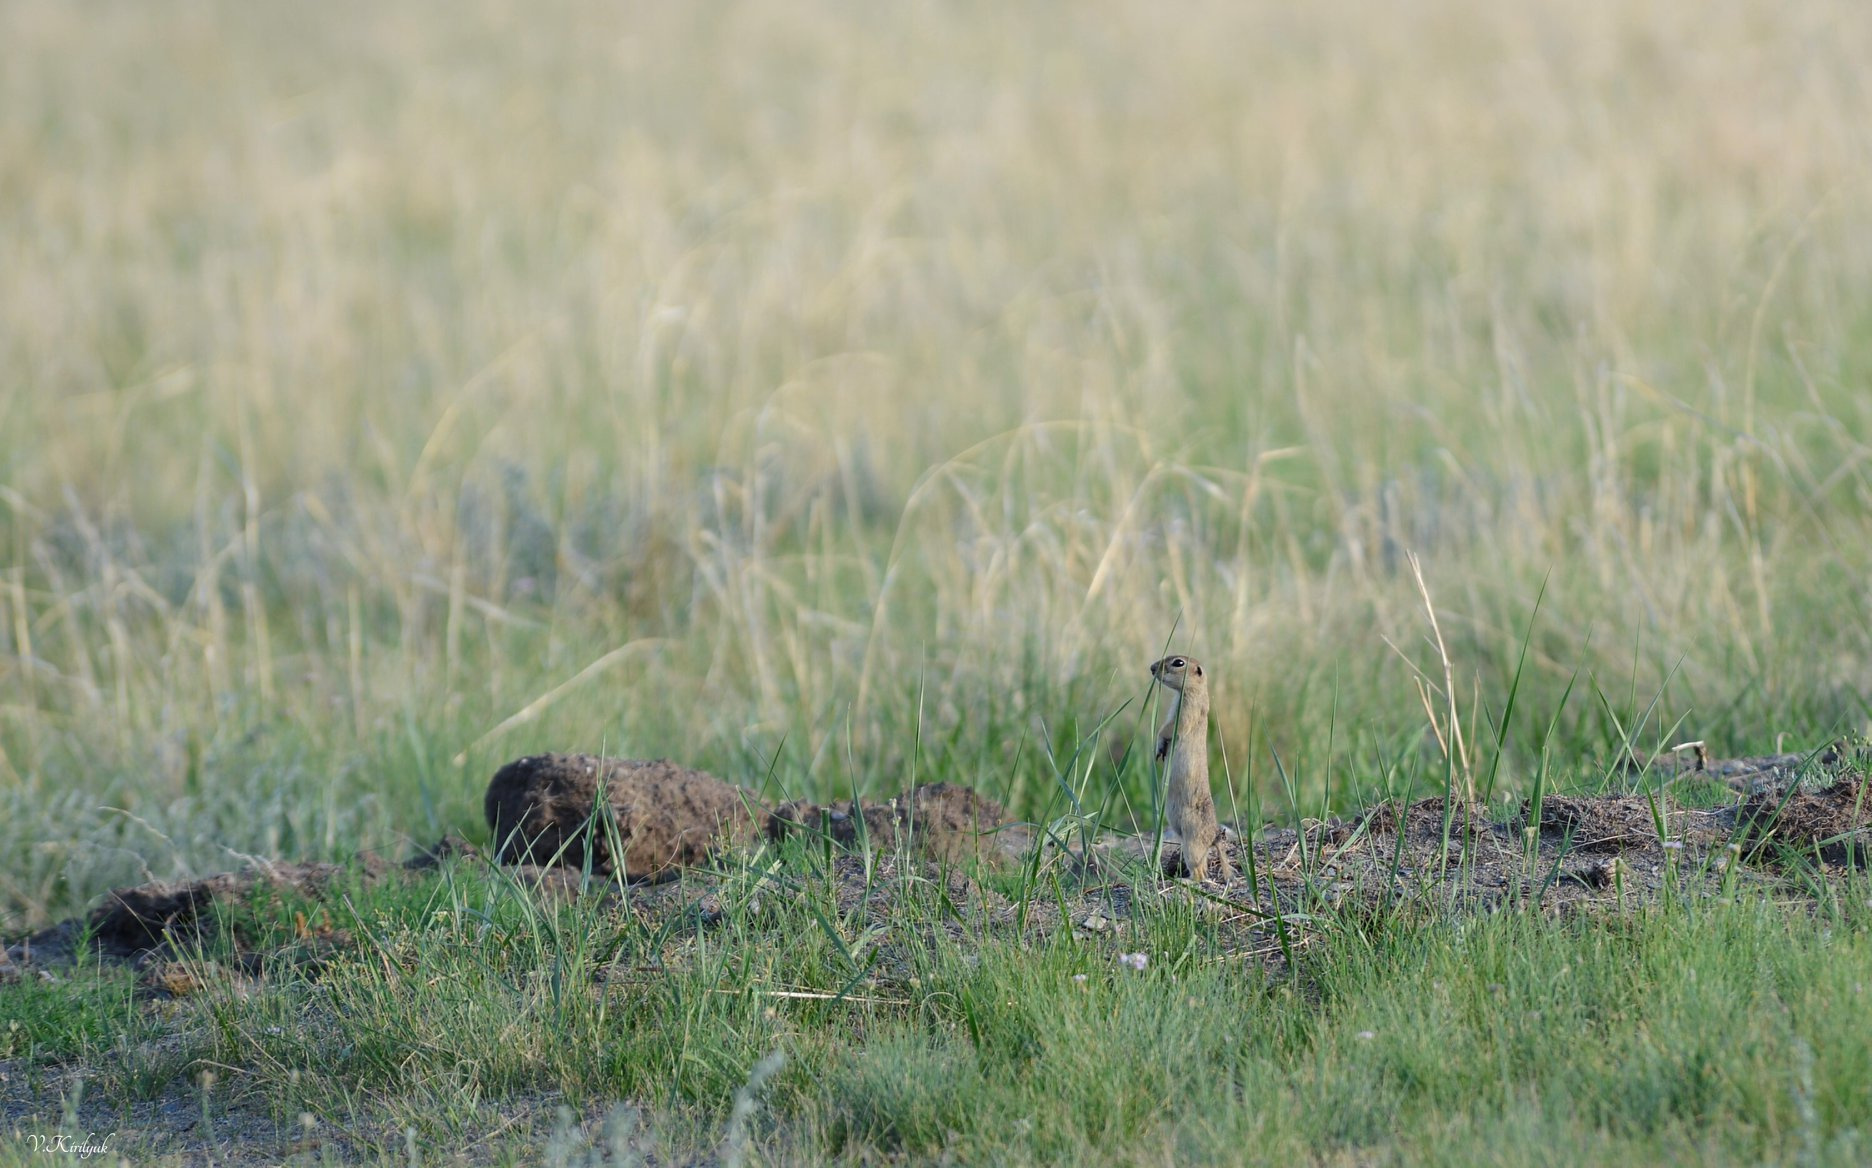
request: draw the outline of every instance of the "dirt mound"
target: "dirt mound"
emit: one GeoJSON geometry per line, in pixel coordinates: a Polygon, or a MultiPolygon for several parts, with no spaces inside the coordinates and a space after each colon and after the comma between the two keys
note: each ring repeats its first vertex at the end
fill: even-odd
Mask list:
{"type": "Polygon", "coordinates": [[[1872,793],[1864,776],[1852,775],[1822,790],[1779,792],[1764,790],[1749,797],[1735,813],[1739,836],[1757,854],[1776,842],[1800,853],[1817,853],[1824,864],[1863,863],[1872,849],[1872,793]]]}
{"type": "MultiPolygon", "coordinates": [[[[258,887],[269,886],[318,898],[333,881],[351,869],[336,864],[279,862],[184,882],[161,882],[110,891],[84,920],[70,920],[7,944],[0,952],[0,967],[63,965],[75,960],[80,946],[87,943],[101,957],[124,962],[155,954],[178,954],[203,944],[213,904],[240,902],[258,887]]],[[[379,876],[387,866],[372,856],[362,860],[365,878],[379,876]]]]}
{"type": "Polygon", "coordinates": [[[971,788],[947,783],[921,785],[907,794],[882,803],[860,800],[856,811],[852,800],[822,806],[803,800],[784,804],[773,813],[773,833],[776,837],[792,832],[823,831],[845,848],[867,846],[877,850],[911,846],[930,858],[953,861],[967,857],[998,858],[1015,846],[1013,838],[1001,839],[1001,830],[1007,826],[1005,809],[971,788]]]}
{"type": "MultiPolygon", "coordinates": [[[[1660,839],[1651,804],[1642,797],[1614,797],[1586,798],[1547,796],[1542,802],[1538,826],[1541,836],[1563,842],[1574,852],[1617,851],[1636,844],[1655,843],[1660,839]]],[[[1530,804],[1524,800],[1519,817],[1524,825],[1530,813],[1530,804]]]]}
{"type": "MultiPolygon", "coordinates": [[[[1397,836],[1402,822],[1405,838],[1418,842],[1440,841],[1443,835],[1447,804],[1443,798],[1434,797],[1416,801],[1401,811],[1397,802],[1383,803],[1346,823],[1337,823],[1329,826],[1325,834],[1328,843],[1345,844],[1360,827],[1369,835],[1397,836]]],[[[1449,838],[1458,841],[1483,835],[1490,829],[1490,819],[1486,808],[1476,803],[1465,804],[1460,800],[1448,808],[1449,838]]]]}
{"type": "Polygon", "coordinates": [[[766,834],[770,814],[749,792],[706,773],[668,762],[608,759],[587,755],[546,754],[518,759],[502,767],[491,780],[483,807],[494,836],[496,860],[584,868],[590,841],[592,870],[609,874],[620,868],[628,880],[656,879],[676,867],[694,866],[723,845],[745,843],[766,834]],[[601,786],[609,816],[594,815],[601,786]]]}
{"type": "Polygon", "coordinates": [[[1649,773],[1674,779],[1703,775],[1744,793],[1756,793],[1767,788],[1783,788],[1798,781],[1803,771],[1815,768],[1823,775],[1835,775],[1854,763],[1861,752],[1850,743],[1842,739],[1811,753],[1789,753],[1721,759],[1711,758],[1702,742],[1694,742],[1644,758],[1629,753],[1617,767],[1625,775],[1649,773]]]}
{"type": "Polygon", "coordinates": [[[153,884],[111,891],[89,916],[90,932],[100,947],[123,954],[153,949],[169,940],[192,941],[198,937],[199,927],[213,902],[239,900],[262,884],[315,896],[346,870],[337,865],[320,863],[278,863],[186,882],[153,884]]]}
{"type": "Polygon", "coordinates": [[[718,850],[796,833],[821,831],[844,848],[913,849],[927,858],[952,861],[968,857],[998,859],[1018,846],[1000,831],[1007,826],[1004,809],[971,788],[949,783],[928,784],[886,801],[850,800],[823,805],[800,799],[770,811],[753,793],[708,774],[665,761],[646,762],[551,754],[518,759],[496,773],[486,793],[485,812],[496,839],[497,862],[583,868],[589,839],[594,873],[614,872],[613,850],[621,851],[624,875],[631,880],[659,879],[677,868],[697,865],[718,850]],[[609,807],[609,823],[594,822],[600,784],[609,807]]]}

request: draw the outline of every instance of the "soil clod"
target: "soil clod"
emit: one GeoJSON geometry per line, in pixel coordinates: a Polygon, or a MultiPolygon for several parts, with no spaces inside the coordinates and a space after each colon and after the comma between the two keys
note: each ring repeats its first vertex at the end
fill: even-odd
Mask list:
{"type": "Polygon", "coordinates": [[[234,902],[243,898],[256,887],[264,884],[315,896],[346,869],[338,865],[321,863],[273,863],[187,882],[159,883],[111,891],[89,917],[90,935],[100,950],[122,957],[176,944],[199,944],[210,906],[217,902],[234,902]]]}
{"type": "Polygon", "coordinates": [[[1439,796],[1413,802],[1401,812],[1397,802],[1385,802],[1347,823],[1325,833],[1327,842],[1342,844],[1350,840],[1359,826],[1368,835],[1397,836],[1401,818],[1406,839],[1420,842],[1442,838],[1447,821],[1450,839],[1476,838],[1490,830],[1490,821],[1486,809],[1479,804],[1457,801],[1452,805],[1439,796]]]}
{"type": "Polygon", "coordinates": [[[921,785],[905,795],[882,802],[847,801],[821,806],[803,800],[784,804],[773,815],[773,835],[821,831],[842,846],[894,849],[910,845],[932,859],[954,861],[969,857],[995,859],[1015,848],[1014,837],[999,838],[1007,825],[1005,812],[998,804],[968,787],[947,783],[921,785]]]}
{"type": "Polygon", "coordinates": [[[703,772],[670,763],[604,759],[586,755],[540,755],[509,762],[493,777],[486,795],[485,812],[497,842],[496,857],[500,862],[583,869],[589,846],[591,871],[604,875],[620,870],[631,881],[657,880],[703,863],[717,851],[802,832],[823,832],[843,848],[912,848],[927,858],[950,861],[971,857],[994,859],[1016,850],[1002,807],[969,787],[946,783],[928,784],[886,801],[850,800],[823,805],[801,800],[771,810],[752,792],[703,772]],[[602,787],[608,813],[596,813],[602,787]]]}
{"type": "MultiPolygon", "coordinates": [[[[1612,797],[1590,798],[1547,796],[1542,802],[1538,828],[1542,837],[1564,845],[1572,852],[1593,852],[1616,851],[1659,843],[1657,821],[1650,803],[1642,797],[1612,797]]],[[[1520,818],[1525,823],[1530,812],[1529,803],[1523,801],[1520,818]]]]}
{"type": "Polygon", "coordinates": [[[1817,854],[1826,864],[1864,863],[1872,846],[1872,793],[1864,776],[1853,775],[1825,788],[1812,791],[1795,790],[1781,793],[1766,789],[1749,797],[1735,813],[1741,840],[1751,847],[1751,854],[1758,854],[1776,842],[1797,854],[1817,854]]]}
{"type": "Polygon", "coordinates": [[[697,865],[724,845],[749,842],[766,832],[770,813],[752,794],[712,775],[663,760],[644,762],[575,754],[546,754],[518,759],[502,767],[490,782],[483,808],[496,840],[496,860],[583,868],[589,858],[592,871],[607,874],[620,870],[630,880],[656,879],[675,868],[697,865]],[[597,813],[601,789],[608,814],[597,813]]]}

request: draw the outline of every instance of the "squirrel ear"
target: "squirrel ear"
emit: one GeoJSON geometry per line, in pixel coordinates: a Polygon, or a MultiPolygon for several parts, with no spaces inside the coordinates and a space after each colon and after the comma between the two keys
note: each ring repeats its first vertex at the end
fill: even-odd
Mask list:
{"type": "Polygon", "coordinates": [[[1203,676],[1203,672],[1202,667],[1199,665],[1194,667],[1194,674],[1199,677],[1203,676]]]}

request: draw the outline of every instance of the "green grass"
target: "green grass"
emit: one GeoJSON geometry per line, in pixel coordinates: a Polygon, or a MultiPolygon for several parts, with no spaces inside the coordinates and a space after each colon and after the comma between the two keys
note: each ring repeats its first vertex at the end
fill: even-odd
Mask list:
{"type": "MultiPolygon", "coordinates": [[[[1701,739],[1719,757],[1872,732],[1872,315],[1870,15],[1863,3],[1476,0],[958,5],[501,3],[90,5],[14,0],[0,7],[0,923],[9,935],[79,914],[110,886],[239,867],[254,856],[337,860],[484,832],[479,797],[500,762],[538,748],[674,757],[778,796],[892,793],[912,781],[969,782],[1037,821],[1081,807],[1107,824],[1151,826],[1147,663],[1170,645],[1202,657],[1216,681],[1214,767],[1225,816],[1286,820],[1473,780],[1496,804],[1602,782],[1617,752],[1701,739]]],[[[1257,998],[1242,971],[1190,973],[1198,1006],[1257,1020],[1238,1050],[1125,1004],[1164,975],[1027,995],[1041,1017],[952,1032],[932,1013],[871,1019],[847,1050],[848,1007],[761,1007],[670,981],[615,1045],[550,1050],[593,1018],[550,1016],[525,972],[614,941],[460,884],[359,926],[364,963],[328,984],[231,1003],[213,1048],[281,1109],[268,1058],[342,1064],[376,1085],[320,1114],[384,1108],[445,1144],[505,1092],[640,1093],[675,1144],[713,1147],[748,1071],[777,1041],[789,1052],[739,1129],[762,1152],[957,1148],[980,1158],[1244,1159],[1382,1136],[1383,1155],[1539,1161],[1550,1147],[1592,1156],[1852,1159],[1827,1088],[1852,1029],[1749,1017],[1687,1099],[1646,1105],[1641,1050],[1561,1043],[1495,1086],[1379,1061],[1396,1028],[1352,1049],[1322,1046],[1338,1005],[1257,998]],[[1014,1073],[1000,1044],[1065,1029],[1086,1064],[1121,1066],[1142,1085],[1014,1073]],[[331,994],[403,1030],[329,1046],[330,1006],[299,1053],[255,1040],[331,994]],[[1071,1012],[1080,1001],[1155,1035],[1137,1059],[1071,1012]],[[401,959],[450,976],[455,989],[371,980],[401,959]],[[459,916],[458,894],[507,924],[485,952],[459,916]]],[[[1784,1006],[1858,943],[1857,923],[1822,926],[1729,909],[1640,922],[1638,945],[1717,950],[1714,920],[1776,942],[1784,1006]]],[[[1357,1001],[1441,1008],[1416,975],[1453,937],[1310,955],[1307,985],[1359,967],[1357,1001]]],[[[99,1058],[120,987],[40,989],[23,1057],[99,1058]]],[[[812,914],[755,950],[838,989],[850,963],[812,914]]],[[[1588,927],[1486,922],[1516,947],[1575,970],[1603,940],[1588,927]]],[[[992,950],[973,977],[1046,985],[1062,955],[992,950]]],[[[154,1090],[196,1056],[166,1048],[124,1075],[154,1090]]],[[[1628,969],[1637,1012],[1669,1006],[1662,968],[1628,969]]],[[[281,927],[278,904],[241,927],[281,927]]]]}
{"type": "MultiPolygon", "coordinates": [[[[1872,976],[1871,888],[1856,880],[1817,918],[1756,898],[1554,922],[1522,913],[1463,920],[1418,913],[1330,916],[1290,977],[1274,978],[1219,949],[1212,917],[1184,906],[1147,907],[1096,942],[1061,932],[1022,945],[1004,934],[940,927],[954,917],[929,885],[885,879],[892,903],[881,919],[839,915],[808,851],[791,851],[776,865],[727,873],[718,922],[624,918],[594,901],[548,909],[511,882],[453,868],[415,883],[362,887],[347,902],[360,943],[308,977],[282,971],[251,995],[214,985],[175,1007],[191,1046],[169,1053],[171,1076],[153,1075],[137,1052],[97,1069],[88,1089],[126,1100],[187,1087],[186,1067],[242,1068],[225,1102],[291,1120],[304,1113],[394,1155],[407,1128],[430,1149],[464,1148],[495,1127],[508,1102],[552,1095],[579,1115],[601,1116],[621,1099],[637,1119],[636,1146],[680,1155],[720,1150],[751,1069],[778,1051],[742,1125],[747,1154],[763,1161],[859,1163],[890,1155],[975,1162],[1146,1161],[1565,1163],[1603,1155],[1729,1163],[1856,1163],[1872,1111],[1861,1082],[1872,1039],[1863,1000],[1872,976]],[[851,949],[886,943],[888,956],[854,986],[851,949]],[[772,991],[847,993],[842,1001],[778,997],[772,991]],[[1149,955],[1141,972],[1115,959],[1129,950],[1149,955]]],[[[150,1038],[121,1006],[65,1056],[150,1038]]],[[[526,1160],[551,1124],[537,1118],[494,1145],[500,1156],[526,1160]]],[[[277,906],[236,908],[249,929],[277,906]]],[[[278,917],[275,940],[291,940],[292,920],[278,917]]]]}
{"type": "Polygon", "coordinates": [[[100,969],[95,962],[83,961],[73,969],[61,970],[53,981],[29,974],[0,993],[0,1059],[57,1060],[72,1057],[108,1044],[108,1036],[135,1028],[141,1013],[132,999],[133,976],[123,969],[100,969]]]}

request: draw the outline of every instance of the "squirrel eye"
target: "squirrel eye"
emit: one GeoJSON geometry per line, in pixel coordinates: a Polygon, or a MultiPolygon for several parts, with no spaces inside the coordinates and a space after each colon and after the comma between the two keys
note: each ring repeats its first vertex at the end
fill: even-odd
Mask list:
{"type": "Polygon", "coordinates": [[[1180,657],[1172,659],[1169,667],[1179,669],[1185,667],[1186,663],[1185,659],[1180,657]]]}

